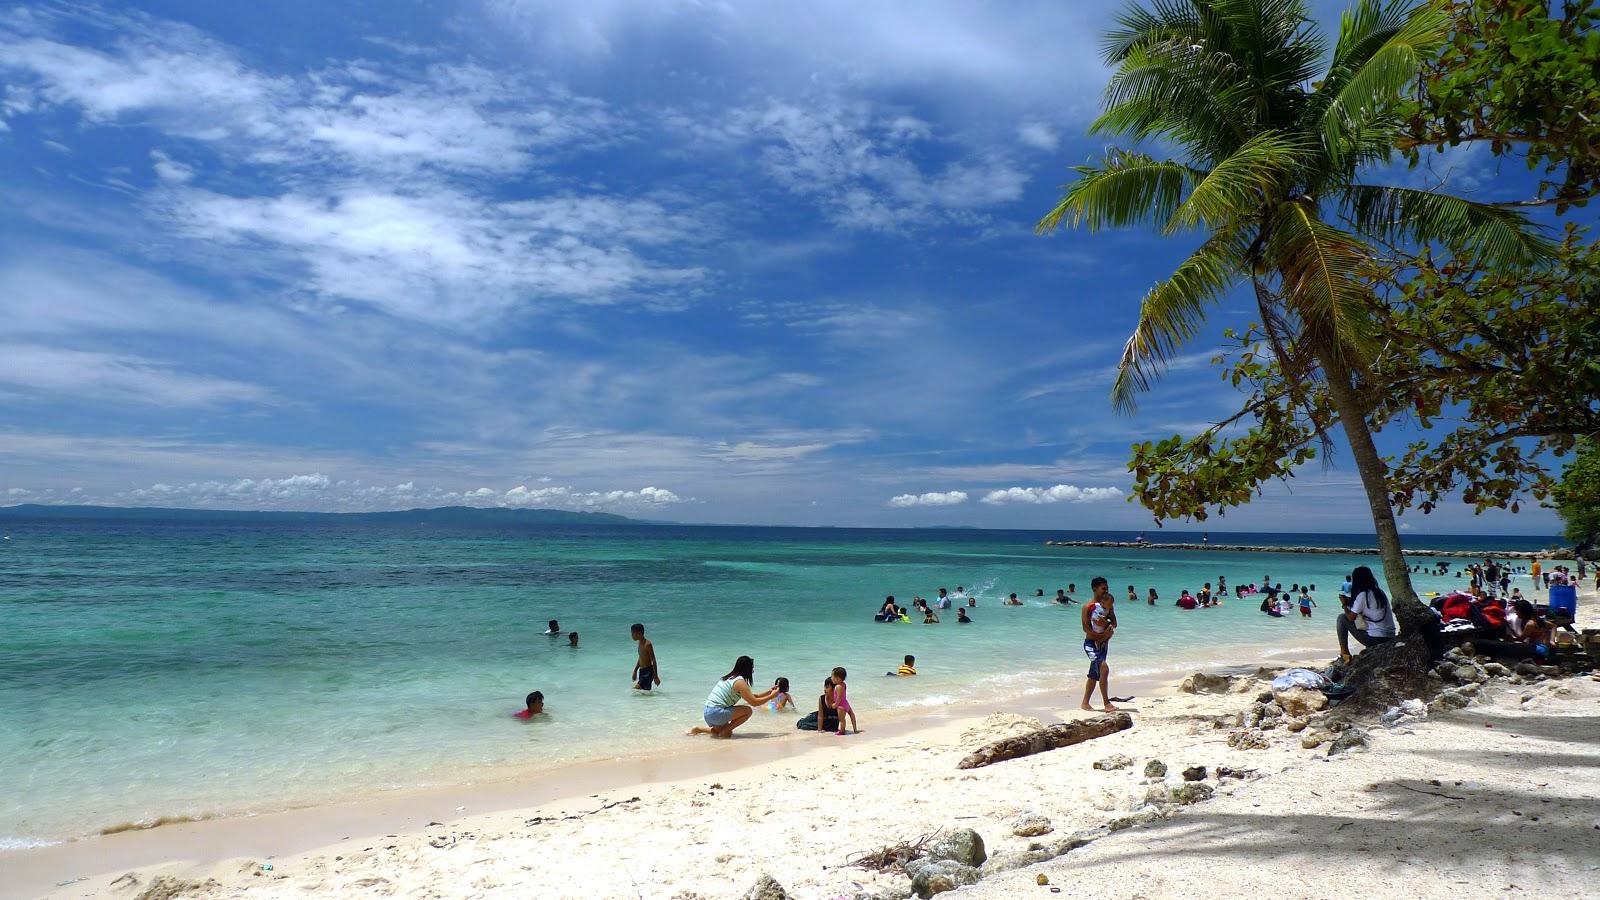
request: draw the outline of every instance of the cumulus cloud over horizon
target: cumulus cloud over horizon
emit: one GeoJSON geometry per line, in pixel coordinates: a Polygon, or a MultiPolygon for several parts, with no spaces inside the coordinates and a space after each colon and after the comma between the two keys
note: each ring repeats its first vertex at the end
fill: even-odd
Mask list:
{"type": "Polygon", "coordinates": [[[1123,498],[1123,492],[1115,487],[1081,487],[1074,485],[1058,484],[1051,487],[1023,487],[1017,486],[988,492],[979,502],[992,505],[1012,503],[1046,504],[1061,503],[1084,503],[1123,498]]]}
{"type": "Polygon", "coordinates": [[[905,508],[923,506],[946,506],[957,505],[965,502],[969,495],[963,491],[949,491],[947,492],[929,492],[921,494],[904,494],[893,497],[887,502],[890,507],[905,508]]]}

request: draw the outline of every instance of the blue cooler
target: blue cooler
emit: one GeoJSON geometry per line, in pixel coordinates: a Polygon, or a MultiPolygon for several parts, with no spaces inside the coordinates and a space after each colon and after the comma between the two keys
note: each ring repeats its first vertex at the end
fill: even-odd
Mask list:
{"type": "Polygon", "coordinates": [[[1549,615],[1554,616],[1564,616],[1572,619],[1576,619],[1576,607],[1577,601],[1576,586],[1570,585],[1552,585],[1549,590],[1549,615]]]}

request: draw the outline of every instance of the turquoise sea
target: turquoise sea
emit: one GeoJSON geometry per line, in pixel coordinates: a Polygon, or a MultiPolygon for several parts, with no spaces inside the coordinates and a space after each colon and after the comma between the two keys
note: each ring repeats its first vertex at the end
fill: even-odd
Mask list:
{"type": "MultiPolygon", "coordinates": [[[[1156,587],[1161,604],[1124,606],[1112,661],[1123,676],[1211,660],[1237,662],[1254,648],[1333,648],[1331,615],[1342,574],[1376,557],[1083,550],[1044,547],[1046,538],[1127,539],[1126,533],[807,529],[669,526],[541,527],[25,520],[0,524],[0,692],[0,849],[22,847],[158,817],[240,814],[374,792],[544,771],[560,762],[681,748],[711,685],[741,653],[756,658],[758,682],[789,676],[801,704],[811,703],[831,666],[844,665],[863,726],[893,711],[1024,693],[1081,689],[1083,668],[1076,615],[1030,595],[1106,575],[1117,596],[1156,587]],[[1187,613],[1171,606],[1179,591],[1225,575],[1230,584],[1257,581],[1267,572],[1283,584],[1314,582],[1322,606],[1313,620],[1267,618],[1249,600],[1187,613]],[[980,601],[972,625],[882,625],[870,618],[887,593],[903,602],[961,584],[980,601]],[[648,696],[629,690],[634,621],[646,623],[661,662],[662,687],[648,696]],[[509,718],[533,688],[545,692],[550,714],[533,725],[509,718]],[[580,632],[580,648],[540,634],[551,617],[580,632]],[[882,678],[908,652],[918,656],[917,679],[882,678]],[[1024,608],[999,606],[1010,590],[1028,598],[1024,608]]],[[[1550,542],[1536,539],[1416,539],[1415,546],[1537,550],[1550,542]]],[[[1230,541],[1358,546],[1360,537],[1277,535],[1227,535],[1230,541]]],[[[1420,590],[1455,582],[1422,578],[1420,590]]]]}

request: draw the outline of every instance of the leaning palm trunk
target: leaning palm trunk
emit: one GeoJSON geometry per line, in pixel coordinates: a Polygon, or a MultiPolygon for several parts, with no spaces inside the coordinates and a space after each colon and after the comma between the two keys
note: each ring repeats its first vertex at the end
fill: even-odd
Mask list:
{"type": "Polygon", "coordinates": [[[1387,468],[1380,456],[1366,420],[1365,409],[1347,371],[1337,358],[1328,358],[1329,354],[1319,354],[1326,377],[1329,398],[1338,414],[1369,504],[1386,582],[1392,599],[1398,604],[1417,601],[1387,489],[1387,468]]]}

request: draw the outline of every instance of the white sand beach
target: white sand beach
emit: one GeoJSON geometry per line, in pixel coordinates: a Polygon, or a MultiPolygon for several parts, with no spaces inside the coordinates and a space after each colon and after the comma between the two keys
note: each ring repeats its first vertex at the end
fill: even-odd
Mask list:
{"type": "MultiPolygon", "coordinates": [[[[964,772],[955,765],[971,748],[1032,724],[1008,712],[875,735],[804,735],[824,749],[645,785],[615,788],[501,812],[460,811],[383,834],[358,834],[301,852],[216,858],[194,837],[225,822],[195,823],[64,846],[53,859],[24,853],[0,892],[20,896],[162,898],[354,896],[392,897],[738,898],[766,873],[797,898],[906,896],[908,879],[850,865],[857,854],[937,832],[970,827],[984,837],[991,870],[1058,852],[1075,834],[1085,845],[1036,864],[992,873],[946,897],[981,898],[1063,895],[1106,897],[1235,897],[1261,891],[1280,897],[1550,893],[1577,897],[1592,892],[1600,863],[1600,680],[1583,676],[1516,683],[1498,678],[1483,687],[1480,703],[1387,728],[1372,723],[1367,747],[1333,755],[1282,728],[1265,731],[1267,748],[1235,749],[1217,720],[1247,710],[1263,684],[1244,678],[1228,693],[1142,696],[1132,703],[1136,727],[1082,744],[964,772]],[[1102,829],[1184,784],[1182,770],[1204,765],[1211,798],[1165,808],[1163,816],[1109,833],[1102,829]],[[165,863],[130,866],[95,848],[119,837],[138,838],[165,863]],[[1049,819],[1047,834],[1017,837],[1013,820],[1027,811],[1049,819]],[[1093,763],[1118,754],[1132,763],[1108,772],[1093,763]],[[1165,779],[1145,777],[1150,759],[1165,763],[1165,779]],[[1246,775],[1218,778],[1220,766],[1246,775]]],[[[317,828],[318,810],[302,810],[257,835],[262,847],[294,843],[283,827],[317,828]]],[[[763,741],[736,741],[713,748],[735,752],[763,741]]]]}

